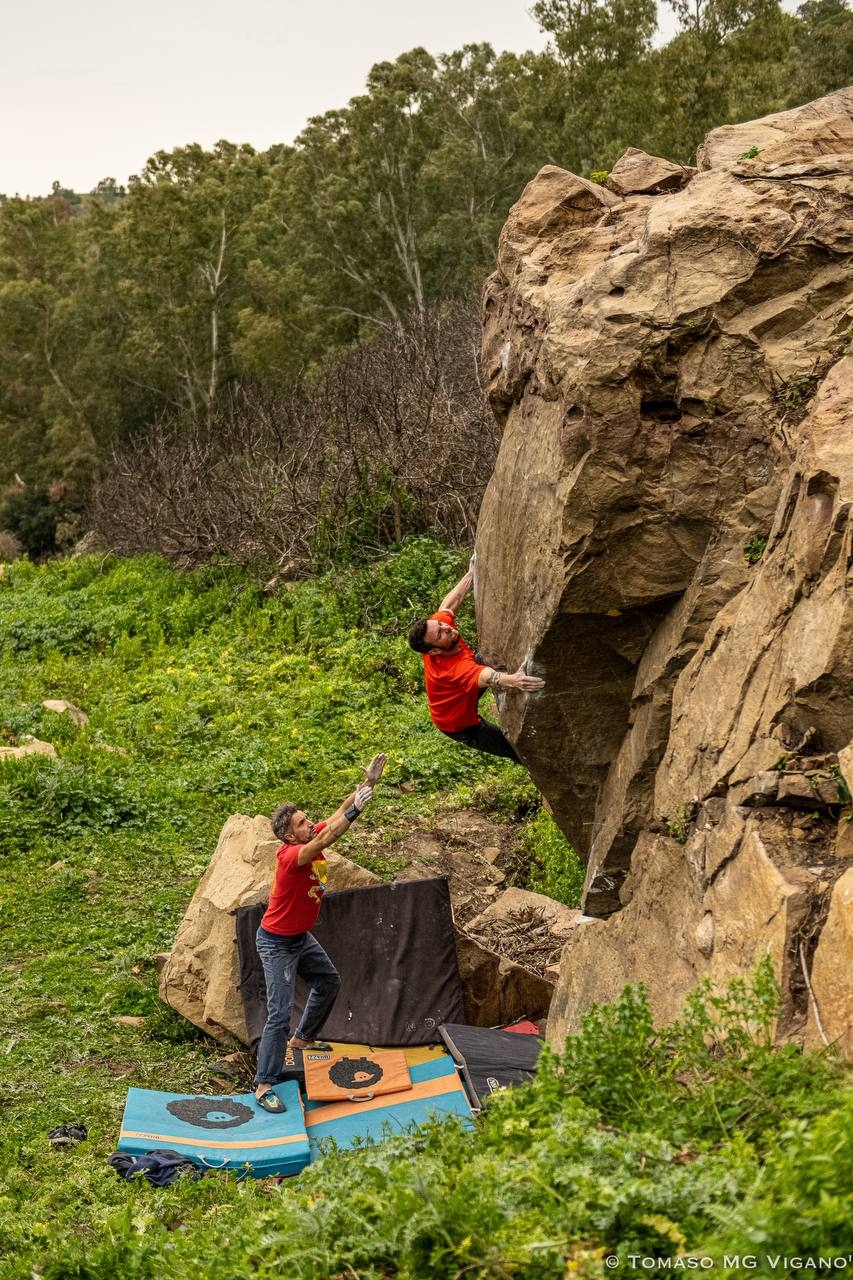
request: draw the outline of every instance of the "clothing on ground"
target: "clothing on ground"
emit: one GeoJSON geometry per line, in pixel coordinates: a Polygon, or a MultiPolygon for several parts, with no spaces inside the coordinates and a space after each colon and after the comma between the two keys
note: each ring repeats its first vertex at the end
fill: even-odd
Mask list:
{"type": "Polygon", "coordinates": [[[144,1155],[132,1155],[123,1151],[117,1151],[108,1158],[108,1162],[117,1175],[125,1179],[131,1179],[140,1174],[154,1187],[162,1188],[177,1180],[183,1173],[195,1180],[204,1176],[205,1171],[185,1155],[169,1149],[155,1149],[144,1155]]]}

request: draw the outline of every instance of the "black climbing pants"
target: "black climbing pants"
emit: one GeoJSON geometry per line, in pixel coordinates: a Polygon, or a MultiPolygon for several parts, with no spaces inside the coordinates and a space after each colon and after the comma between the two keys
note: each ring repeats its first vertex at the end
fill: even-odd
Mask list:
{"type": "Polygon", "coordinates": [[[448,737],[470,748],[499,757],[508,759],[520,764],[521,760],[499,726],[481,718],[478,723],[458,731],[446,733],[448,737]]]}

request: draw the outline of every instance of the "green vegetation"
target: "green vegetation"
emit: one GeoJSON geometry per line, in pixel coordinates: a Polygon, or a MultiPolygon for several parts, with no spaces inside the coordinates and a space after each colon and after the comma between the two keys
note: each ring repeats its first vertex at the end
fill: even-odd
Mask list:
{"type": "MultiPolygon", "coordinates": [[[[419,47],[371,68],[363,94],[311,120],[294,142],[261,152],[223,140],[207,152],[199,144],[155,154],[125,188],[107,177],[88,195],[76,195],[58,183],[43,199],[0,198],[0,523],[39,557],[69,544],[82,529],[93,475],[109,466],[112,448],[141,438],[165,415],[185,434],[205,428],[242,385],[280,391],[316,377],[331,352],[420,321],[443,299],[475,296],[493,264],[498,233],[511,204],[542,164],[556,164],[599,181],[629,145],[687,163],[706,130],[800,104],[849,83],[853,74],[853,15],[844,0],[806,0],[794,17],[776,0],[671,0],[678,31],[665,46],[654,47],[656,8],[653,0],[538,0],[531,12],[551,42],[542,53],[498,54],[484,43],[436,56],[419,47]]],[[[347,422],[327,423],[322,445],[332,448],[347,422]]]]}
{"type": "Polygon", "coordinates": [[[579,906],[583,888],[585,869],[548,812],[543,809],[525,827],[521,841],[521,845],[524,855],[522,862],[528,868],[525,878],[525,887],[553,898],[570,906],[579,906]]]}
{"type": "Polygon", "coordinates": [[[690,816],[685,806],[681,806],[673,818],[665,819],[665,825],[668,835],[681,845],[686,844],[690,833],[690,816]]]}
{"type": "Polygon", "coordinates": [[[786,411],[800,415],[814,395],[819,380],[815,374],[804,374],[791,377],[780,389],[779,398],[786,411]]]}
{"type": "Polygon", "coordinates": [[[840,1252],[849,1223],[853,1117],[841,1070],[830,1059],[768,1048],[775,993],[767,973],[719,998],[700,991],[677,1027],[655,1034],[643,993],[627,990],[614,1006],[592,1011],[562,1059],[549,1054],[535,1084],[497,1099],[471,1135],[450,1123],[350,1155],[331,1151],[322,1164],[280,1187],[218,1175],[161,1191],[121,1182],[108,1167],[128,1086],[221,1093],[238,1083],[222,1076],[221,1050],[158,1001],[153,957],[167,947],[228,813],[265,811],[291,794],[319,813],[337,803],[374,747],[386,747],[391,759],[377,799],[345,851],[382,872],[393,871],[393,838],[441,800],[480,804],[521,824],[521,842],[532,854],[530,884],[576,901],[578,867],[520,770],[450,745],[430,727],[420,690],[420,664],[400,633],[413,612],[426,607],[463,566],[458,556],[427,540],[411,540],[400,554],[340,580],[331,575],[266,596],[237,571],[215,567],[184,576],[154,558],[15,565],[0,577],[0,722],[6,743],[32,733],[57,745],[59,760],[33,757],[0,766],[0,910],[4,923],[0,955],[0,1091],[4,1112],[0,1205],[0,1280],[101,1280],[198,1276],[409,1277],[604,1275],[604,1253],[674,1256],[685,1251],[840,1252]],[[83,1121],[90,1139],[73,1150],[52,1150],[45,1139],[51,1126],[83,1121]],[[92,717],[82,729],[40,706],[50,696],[70,698],[92,717]],[[128,1015],[145,1018],[139,1027],[115,1021],[128,1015]]]}
{"type": "Polygon", "coordinates": [[[429,723],[423,698],[420,659],[409,650],[404,633],[409,620],[441,596],[463,561],[429,540],[411,540],[401,554],[363,570],[292,585],[270,598],[238,571],[219,566],[184,576],[152,557],[125,561],[88,558],[35,567],[20,561],[0,579],[0,628],[4,657],[1,733],[8,742],[28,734],[56,742],[61,759],[30,757],[2,771],[0,830],[3,849],[47,861],[67,856],[70,841],[81,840],[93,855],[96,838],[167,856],[174,871],[189,846],[208,850],[225,815],[238,809],[266,812],[295,786],[312,806],[332,805],[359,776],[358,764],[382,744],[391,756],[382,795],[383,818],[428,812],[436,795],[466,783],[513,774],[512,768],[451,747],[429,723]],[[40,706],[43,698],[64,697],[85,708],[92,720],[83,730],[40,706]],[[411,794],[398,788],[409,780],[416,784],[411,794]]]}
{"type": "Polygon", "coordinates": [[[752,565],[758,563],[763,556],[766,549],[767,539],[765,536],[757,535],[752,535],[745,543],[743,549],[744,558],[748,564],[752,565]]]}

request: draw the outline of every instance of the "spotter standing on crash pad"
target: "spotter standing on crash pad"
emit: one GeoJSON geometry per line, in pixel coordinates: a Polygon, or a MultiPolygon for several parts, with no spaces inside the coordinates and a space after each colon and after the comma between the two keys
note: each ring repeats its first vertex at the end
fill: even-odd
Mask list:
{"type": "Polygon", "coordinates": [[[473,583],[475,557],[471,556],[468,571],[443,599],[437,612],[416,622],[409,631],[410,647],[423,655],[426,687],[431,718],[438,729],[468,747],[521,763],[513,747],[499,727],[480,716],[477,703],[487,687],[497,690],[517,690],[528,694],[544,688],[544,680],[526,674],[523,663],[515,673],[504,672],[481,664],[455,626],[455,614],[473,583]]]}
{"type": "Polygon", "coordinates": [[[281,804],[272,815],[273,831],[283,842],[277,854],[275,873],[269,903],[256,935],[256,946],[264,970],[267,998],[267,1018],[259,1044],[255,1080],[256,1099],[262,1108],[276,1115],[286,1109],[272,1088],[284,1078],[283,1063],[286,1046],[304,1049],[318,1033],[334,1004],[341,980],[328,955],[310,933],[318,917],[324,892],[326,866],[323,852],[351,827],[372,797],[372,789],[382,774],[386,761],[385,754],[377,754],[365,771],[365,780],[326,821],[315,825],[294,803],[281,804]],[[297,974],[308,984],[309,993],[299,1026],[288,1041],[294,985],[297,974]]]}

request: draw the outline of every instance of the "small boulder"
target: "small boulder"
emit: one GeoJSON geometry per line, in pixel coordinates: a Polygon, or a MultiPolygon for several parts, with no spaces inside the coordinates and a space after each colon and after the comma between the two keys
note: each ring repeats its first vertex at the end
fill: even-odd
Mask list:
{"type": "Polygon", "coordinates": [[[553,992],[552,982],[504,956],[499,955],[462,931],[458,931],[456,943],[459,972],[462,985],[465,1017],[470,1026],[498,1026],[526,1016],[534,1020],[547,1016],[553,992]]]}
{"type": "Polygon", "coordinates": [[[539,920],[549,934],[562,939],[568,936],[583,913],[578,909],[571,908],[545,895],[516,887],[510,887],[501,893],[499,897],[468,925],[469,931],[476,932],[478,928],[488,924],[503,926],[522,915],[539,920]]]}
{"type": "Polygon", "coordinates": [[[0,759],[16,759],[35,754],[43,755],[52,758],[58,758],[53,744],[33,738],[16,747],[6,747],[0,748],[0,759]]]}
{"type": "Polygon", "coordinates": [[[631,147],[619,158],[608,176],[605,186],[620,197],[635,194],[651,195],[679,189],[685,186],[697,170],[692,169],[649,154],[640,149],[631,147]]]}
{"type": "Polygon", "coordinates": [[[81,727],[89,723],[89,718],[86,713],[67,700],[61,699],[45,699],[41,704],[48,710],[58,714],[67,714],[72,721],[77,725],[81,727]]]}
{"type": "Polygon", "coordinates": [[[825,778],[811,776],[801,773],[788,773],[782,775],[779,781],[776,800],[777,805],[793,808],[822,809],[840,804],[836,786],[825,778]]]}

